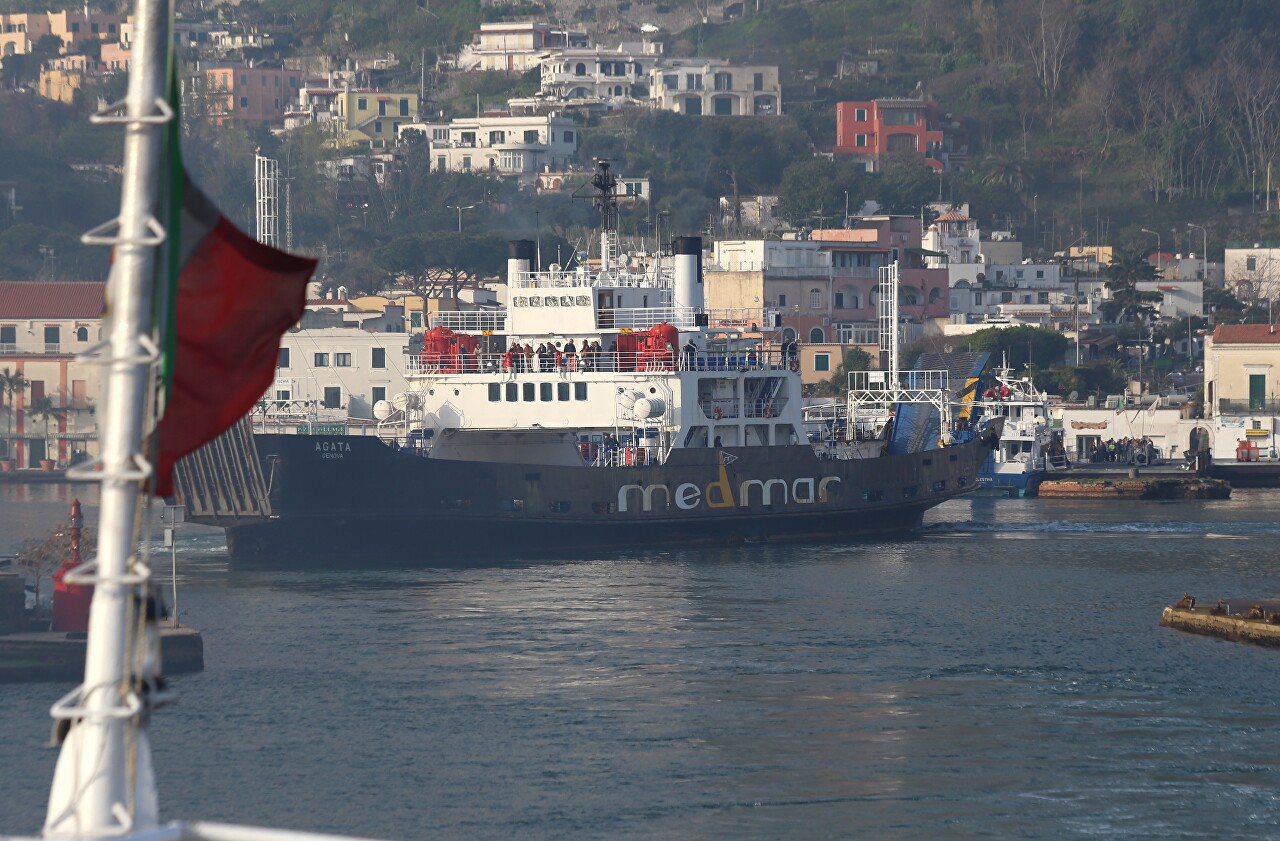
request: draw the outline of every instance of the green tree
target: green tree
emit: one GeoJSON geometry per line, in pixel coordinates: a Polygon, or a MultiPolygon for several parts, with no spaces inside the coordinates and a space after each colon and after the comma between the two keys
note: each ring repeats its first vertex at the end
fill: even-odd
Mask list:
{"type": "Polygon", "coordinates": [[[1139,250],[1117,251],[1112,261],[1104,270],[1107,279],[1106,286],[1111,293],[1111,298],[1101,304],[1102,314],[1114,323],[1141,322],[1149,320],[1155,313],[1154,302],[1161,300],[1160,292],[1139,291],[1137,283],[1159,279],[1156,270],[1147,259],[1145,253],[1139,250]]]}
{"type": "Polygon", "coordinates": [[[0,455],[0,460],[11,460],[13,456],[13,427],[16,411],[15,407],[16,403],[15,397],[27,389],[29,384],[22,372],[5,367],[0,373],[0,391],[5,397],[7,424],[7,431],[4,450],[0,455]]]}
{"type": "Polygon", "coordinates": [[[1058,331],[1023,325],[1003,328],[989,328],[975,332],[966,343],[975,351],[985,351],[991,354],[993,366],[1008,367],[1014,370],[1025,369],[1030,361],[1034,369],[1044,369],[1060,366],[1069,341],[1058,331]]]}
{"type": "Polygon", "coordinates": [[[46,395],[35,401],[28,407],[28,413],[33,419],[42,421],[44,426],[45,458],[49,460],[56,460],[56,448],[50,448],[51,431],[50,422],[65,419],[65,410],[57,406],[52,397],[46,395]]]}

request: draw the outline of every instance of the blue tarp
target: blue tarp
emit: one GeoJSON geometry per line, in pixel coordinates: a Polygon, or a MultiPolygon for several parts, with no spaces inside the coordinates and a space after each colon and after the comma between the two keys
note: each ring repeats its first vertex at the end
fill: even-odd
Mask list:
{"type": "MultiPolygon", "coordinates": [[[[889,454],[901,454],[939,447],[939,427],[940,421],[937,409],[930,404],[906,404],[898,406],[888,450],[889,454]]],[[[989,361],[990,354],[986,352],[961,352],[945,354],[932,353],[922,354],[913,371],[938,370],[947,370],[953,394],[959,393],[969,379],[979,377],[989,361]]],[[[906,372],[903,379],[908,385],[912,385],[912,372],[906,372]]]]}

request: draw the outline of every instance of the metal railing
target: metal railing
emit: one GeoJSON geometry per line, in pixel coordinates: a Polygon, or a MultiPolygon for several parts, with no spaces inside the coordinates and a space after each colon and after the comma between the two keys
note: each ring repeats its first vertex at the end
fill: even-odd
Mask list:
{"type": "Polygon", "coordinates": [[[404,370],[406,377],[454,374],[591,373],[640,373],[694,371],[735,373],[749,371],[776,371],[797,370],[798,358],[779,350],[685,351],[675,355],[668,346],[664,351],[605,351],[583,354],[518,354],[513,351],[503,352],[444,354],[421,353],[407,357],[404,370]]]}
{"type": "Polygon", "coordinates": [[[435,312],[428,315],[428,327],[443,326],[456,332],[470,332],[474,333],[497,332],[504,330],[507,316],[507,310],[492,310],[490,311],[477,311],[435,312]]]}
{"type": "Polygon", "coordinates": [[[1274,398],[1269,398],[1258,400],[1253,399],[1241,400],[1240,399],[1218,399],[1218,414],[1235,415],[1258,414],[1262,413],[1271,414],[1280,414],[1280,399],[1274,398]]]}

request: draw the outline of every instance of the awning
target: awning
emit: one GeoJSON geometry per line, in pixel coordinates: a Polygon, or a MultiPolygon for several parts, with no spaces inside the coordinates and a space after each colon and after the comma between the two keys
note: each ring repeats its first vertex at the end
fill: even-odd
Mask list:
{"type": "Polygon", "coordinates": [[[949,255],[943,252],[939,252],[926,249],[919,247],[909,247],[906,249],[906,253],[929,257],[940,257],[945,258],[949,256],[949,255]]]}

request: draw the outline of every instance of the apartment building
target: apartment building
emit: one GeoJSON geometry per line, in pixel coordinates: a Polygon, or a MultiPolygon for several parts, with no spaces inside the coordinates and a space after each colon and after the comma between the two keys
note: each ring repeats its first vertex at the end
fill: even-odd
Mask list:
{"type": "Polygon", "coordinates": [[[782,99],[778,68],[774,66],[731,66],[726,60],[705,58],[666,59],[649,71],[649,97],[653,107],[693,116],[738,116],[742,115],[773,116],[781,113],[782,99]]]}
{"type": "Polygon", "coordinates": [[[927,165],[936,171],[964,168],[968,160],[968,143],[960,125],[941,112],[937,103],[921,98],[886,98],[877,100],[836,103],[837,128],[834,153],[849,156],[869,172],[878,170],[884,157],[892,154],[913,153],[921,155],[927,165]]]}
{"type": "Polygon", "coordinates": [[[280,123],[291,104],[297,97],[302,78],[302,72],[281,67],[239,66],[210,68],[204,71],[205,98],[210,118],[217,122],[231,121],[248,124],[280,123]]]}
{"type": "Polygon", "coordinates": [[[547,170],[559,170],[567,168],[576,154],[578,142],[577,126],[572,119],[551,115],[530,115],[526,116],[497,116],[457,119],[447,123],[408,123],[401,126],[401,132],[422,132],[431,146],[431,167],[433,171],[485,171],[504,176],[534,175],[547,170]]]}
{"type": "Polygon", "coordinates": [[[586,33],[546,23],[526,21],[482,23],[479,31],[473,34],[473,42],[463,48],[457,60],[457,69],[467,71],[494,71],[523,73],[535,68],[549,50],[587,47],[588,41],[586,33]]]}

